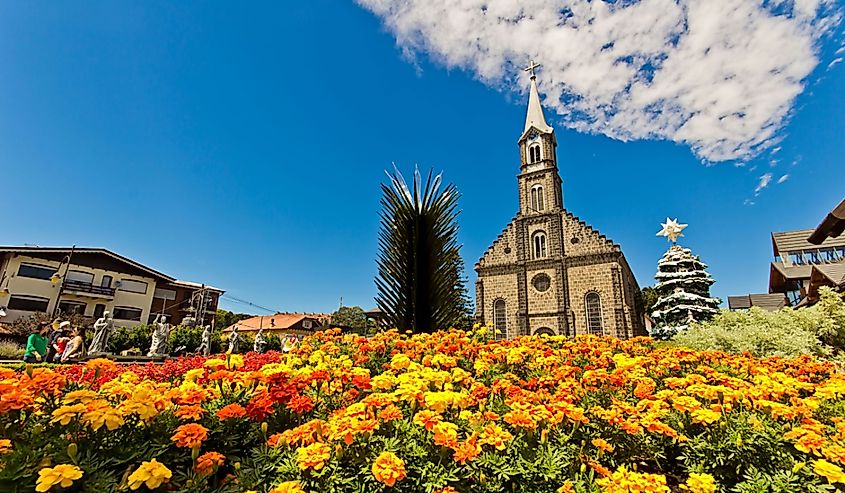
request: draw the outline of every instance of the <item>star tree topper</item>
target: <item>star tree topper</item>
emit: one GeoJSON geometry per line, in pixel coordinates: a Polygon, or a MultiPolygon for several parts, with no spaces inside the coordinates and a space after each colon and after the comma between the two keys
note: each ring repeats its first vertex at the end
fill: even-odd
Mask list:
{"type": "Polygon", "coordinates": [[[655,236],[663,236],[674,243],[677,243],[677,238],[683,236],[682,231],[684,229],[689,225],[685,224],[679,224],[677,219],[671,219],[667,217],[666,222],[661,224],[662,228],[655,236]]]}

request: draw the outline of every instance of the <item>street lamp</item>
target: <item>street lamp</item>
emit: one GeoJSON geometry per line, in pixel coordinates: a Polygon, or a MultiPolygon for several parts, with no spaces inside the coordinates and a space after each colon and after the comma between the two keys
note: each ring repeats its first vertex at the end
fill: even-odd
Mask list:
{"type": "Polygon", "coordinates": [[[58,311],[64,287],[65,281],[75,249],[75,245],[73,245],[70,252],[62,261],[59,267],[60,270],[63,263],[65,266],[64,273],[60,275],[58,270],[51,276],[50,281],[54,286],[59,284],[59,289],[55,306],[52,313],[52,317],[55,317],[58,311]]]}

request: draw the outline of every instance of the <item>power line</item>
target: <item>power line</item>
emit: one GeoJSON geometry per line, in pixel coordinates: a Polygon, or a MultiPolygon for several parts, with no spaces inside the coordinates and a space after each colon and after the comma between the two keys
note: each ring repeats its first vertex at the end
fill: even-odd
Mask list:
{"type": "Polygon", "coordinates": [[[229,295],[221,295],[220,298],[230,301],[250,306],[271,313],[281,313],[283,310],[276,310],[264,307],[255,303],[245,300],[229,295]]]}

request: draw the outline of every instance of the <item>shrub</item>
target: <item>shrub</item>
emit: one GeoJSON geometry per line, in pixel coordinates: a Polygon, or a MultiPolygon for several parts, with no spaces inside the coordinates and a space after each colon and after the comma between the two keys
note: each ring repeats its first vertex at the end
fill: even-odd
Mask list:
{"type": "Polygon", "coordinates": [[[677,335],[672,339],[676,344],[699,350],[714,350],[737,354],[746,352],[759,357],[773,356],[790,357],[807,354],[822,357],[831,357],[845,349],[845,304],[837,294],[823,287],[819,303],[811,307],[798,309],[786,308],[776,312],[767,312],[755,307],[746,312],[723,311],[710,321],[693,325],[690,329],[677,335]]]}
{"type": "MultiPolygon", "coordinates": [[[[148,325],[138,325],[130,327],[119,327],[114,330],[109,337],[108,345],[109,351],[115,354],[119,354],[123,351],[131,349],[139,349],[143,355],[149,351],[151,343],[153,327],[148,325]]],[[[89,339],[94,337],[94,329],[88,329],[86,335],[89,339]]]]}
{"type": "Polygon", "coordinates": [[[18,360],[22,359],[25,352],[25,347],[15,342],[11,341],[4,340],[0,340],[0,359],[18,360]]]}
{"type": "MultiPolygon", "coordinates": [[[[184,346],[186,352],[193,352],[200,346],[202,338],[203,327],[199,326],[177,326],[171,331],[168,343],[168,350],[173,352],[177,348],[184,346]]],[[[221,336],[219,331],[213,331],[211,339],[211,353],[217,353],[222,352],[221,336]]]]}

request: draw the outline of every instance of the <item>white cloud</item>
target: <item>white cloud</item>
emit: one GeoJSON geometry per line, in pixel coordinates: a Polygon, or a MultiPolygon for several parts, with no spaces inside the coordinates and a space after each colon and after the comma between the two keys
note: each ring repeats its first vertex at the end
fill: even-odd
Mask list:
{"type": "Polygon", "coordinates": [[[818,64],[820,38],[840,22],[841,14],[835,0],[634,0],[618,2],[571,0],[355,0],[381,18],[406,54],[425,53],[445,67],[467,69],[487,85],[510,91],[524,92],[528,82],[520,69],[532,57],[544,64],[539,81],[547,106],[553,108],[568,127],[621,139],[665,139],[689,145],[698,156],[707,161],[744,160],[775,144],[796,96],[802,92],[806,78],[818,64]]]}
{"type": "Polygon", "coordinates": [[[828,64],[827,68],[830,69],[834,67],[836,65],[843,61],[843,57],[837,57],[828,64]]]}
{"type": "Polygon", "coordinates": [[[770,173],[765,173],[759,177],[759,181],[757,186],[754,190],[755,194],[759,194],[762,190],[768,187],[772,179],[773,175],[770,173]]]}
{"type": "Polygon", "coordinates": [[[790,175],[788,174],[784,174],[777,180],[777,184],[781,184],[785,182],[789,179],[790,175]]]}

